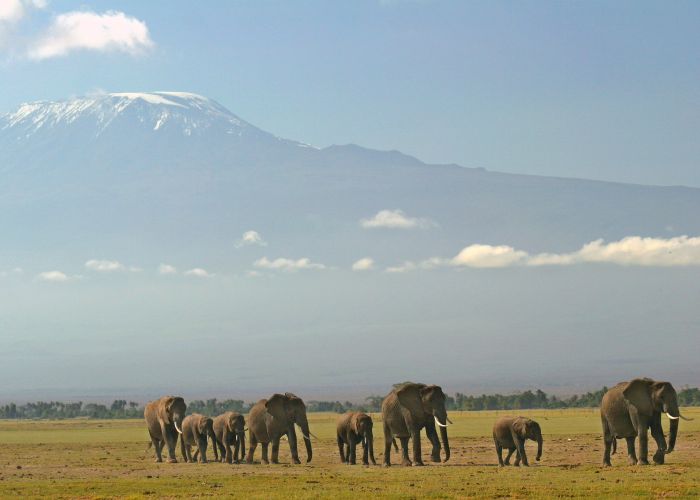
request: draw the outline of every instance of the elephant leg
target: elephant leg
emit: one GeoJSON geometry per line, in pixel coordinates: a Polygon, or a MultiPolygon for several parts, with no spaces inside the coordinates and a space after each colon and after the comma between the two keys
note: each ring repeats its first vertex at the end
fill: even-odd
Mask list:
{"type": "Polygon", "coordinates": [[[289,429],[287,435],[289,443],[292,460],[293,464],[300,464],[301,462],[298,455],[297,438],[295,429],[293,423],[289,429]]]}
{"type": "Polygon", "coordinates": [[[383,465],[387,467],[391,466],[390,458],[391,450],[393,439],[393,437],[389,428],[385,423],[383,427],[385,444],[384,453],[383,465]]]}
{"type": "Polygon", "coordinates": [[[502,456],[502,449],[503,449],[501,445],[495,437],[494,440],[498,461],[499,466],[502,467],[504,466],[504,462],[502,456]]]}
{"type": "Polygon", "coordinates": [[[441,459],[440,455],[441,447],[439,439],[434,425],[426,424],[426,435],[431,443],[432,445],[431,457],[431,461],[436,463],[440,463],[441,459]]]}
{"type": "Polygon", "coordinates": [[[153,446],[155,450],[156,458],[156,462],[162,462],[161,447],[161,441],[158,439],[151,436],[151,441],[153,446]]]}
{"type": "Polygon", "coordinates": [[[164,423],[161,423],[161,430],[164,441],[168,448],[168,463],[176,463],[177,461],[175,454],[175,445],[178,437],[173,438],[166,428],[164,423]]]}
{"type": "Polygon", "coordinates": [[[345,464],[346,460],[344,450],[345,445],[344,442],[343,438],[339,434],[337,437],[337,444],[340,456],[341,462],[341,463],[345,464]]]}
{"type": "Polygon", "coordinates": [[[413,466],[424,466],[422,459],[421,450],[420,433],[420,429],[414,429],[411,435],[412,444],[413,452],[413,466]]]}
{"type": "Polygon", "coordinates": [[[202,436],[201,436],[198,443],[198,449],[201,463],[207,463],[206,451],[207,449],[207,438],[206,434],[202,436]]]}
{"type": "Polygon", "coordinates": [[[352,466],[356,464],[356,452],[357,442],[355,437],[351,435],[350,434],[348,443],[349,451],[349,462],[352,466]]]}
{"type": "Polygon", "coordinates": [[[407,437],[399,437],[400,443],[401,441],[402,455],[402,465],[405,466],[411,466],[412,464],[409,458],[408,451],[408,446],[409,438],[407,437]]]}
{"type": "Polygon", "coordinates": [[[515,454],[514,466],[519,467],[521,462],[521,456],[519,451],[517,448],[514,450],[515,454]]]}
{"type": "Polygon", "coordinates": [[[250,435],[250,442],[248,451],[247,460],[246,460],[248,464],[252,464],[253,462],[254,453],[257,447],[258,443],[258,441],[255,435],[251,432],[250,435]]]}
{"type": "MultiPolygon", "coordinates": [[[[510,465],[510,460],[512,455],[516,450],[515,446],[511,448],[508,448],[508,452],[504,462],[505,465],[510,465]]],[[[517,459],[517,454],[516,457],[517,459]]]]}
{"type": "Polygon", "coordinates": [[[603,433],[605,449],[604,448],[603,466],[611,466],[610,458],[612,445],[615,438],[612,434],[606,419],[603,416],[601,419],[602,421],[603,433]]]}
{"type": "Polygon", "coordinates": [[[626,437],[627,448],[628,454],[628,460],[631,465],[636,465],[638,461],[637,458],[635,448],[635,436],[631,437],[626,437]]]}
{"type": "Polygon", "coordinates": [[[279,452],[280,440],[280,436],[272,437],[271,461],[274,465],[279,463],[279,452]]]}
{"type": "Polygon", "coordinates": [[[661,425],[661,414],[656,414],[650,426],[651,433],[657,445],[657,450],[653,456],[654,463],[660,465],[664,464],[667,445],[661,425]]]}
{"type": "Polygon", "coordinates": [[[639,429],[638,435],[639,441],[639,457],[638,463],[644,465],[648,465],[648,434],[646,426],[641,425],[639,429]]]}
{"type": "Polygon", "coordinates": [[[265,442],[266,443],[261,443],[262,450],[262,454],[261,463],[265,464],[269,464],[268,455],[268,449],[269,443],[265,442]]]}

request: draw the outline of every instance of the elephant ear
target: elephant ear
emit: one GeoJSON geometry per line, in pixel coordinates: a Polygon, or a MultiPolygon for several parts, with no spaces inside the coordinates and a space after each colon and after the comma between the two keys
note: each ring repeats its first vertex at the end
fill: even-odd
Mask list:
{"type": "Polygon", "coordinates": [[[168,422],[170,421],[170,411],[172,406],[176,399],[174,396],[169,396],[161,399],[159,406],[158,411],[159,416],[163,421],[168,422]]]}
{"type": "Polygon", "coordinates": [[[359,414],[357,413],[353,413],[350,418],[350,426],[353,431],[358,435],[360,431],[359,427],[360,421],[359,414]]]}
{"type": "Polygon", "coordinates": [[[519,417],[513,420],[512,427],[517,435],[523,438],[527,436],[527,425],[528,419],[521,417],[519,417]]]}
{"type": "Polygon", "coordinates": [[[274,394],[265,404],[268,412],[276,418],[283,419],[283,420],[287,418],[286,408],[288,404],[288,399],[286,395],[278,394],[274,394]]]}
{"type": "Polygon", "coordinates": [[[396,392],[397,397],[401,405],[407,409],[413,414],[423,414],[423,408],[421,392],[426,386],[423,384],[417,384],[411,383],[409,384],[405,384],[397,389],[396,392]]]}
{"type": "Polygon", "coordinates": [[[652,416],[654,409],[651,394],[651,381],[647,379],[634,379],[628,383],[623,389],[623,395],[628,402],[635,407],[640,414],[647,416],[652,416]]]}

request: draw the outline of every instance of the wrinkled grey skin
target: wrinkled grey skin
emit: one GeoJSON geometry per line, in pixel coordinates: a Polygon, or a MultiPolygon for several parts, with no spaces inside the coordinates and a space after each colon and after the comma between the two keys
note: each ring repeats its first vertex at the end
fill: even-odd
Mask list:
{"type": "Polygon", "coordinates": [[[211,437],[212,445],[214,450],[215,460],[218,461],[218,453],[213,426],[213,419],[204,415],[194,413],[186,417],[183,422],[181,441],[181,452],[185,462],[194,462],[198,461],[198,456],[201,463],[207,463],[206,453],[208,444],[206,439],[211,437]],[[193,455],[191,451],[192,446],[198,447],[193,455]]]}
{"type": "Polygon", "coordinates": [[[186,409],[186,405],[182,397],[166,396],[148,403],[144,410],[144,417],[146,421],[151,441],[149,448],[152,444],[155,449],[157,462],[162,462],[162,449],[167,443],[168,451],[168,463],[174,463],[178,462],[175,456],[175,448],[179,433],[178,428],[182,431],[182,423],[185,417],[186,409]]]}
{"type": "Polygon", "coordinates": [[[342,463],[353,465],[356,464],[356,448],[358,443],[362,443],[363,449],[363,454],[362,461],[363,465],[369,465],[368,459],[371,459],[373,465],[376,465],[373,447],[373,422],[370,416],[361,412],[349,412],[340,416],[337,423],[337,442],[342,463]]]}
{"type": "Polygon", "coordinates": [[[610,466],[611,448],[614,454],[616,438],[626,438],[628,454],[630,464],[648,465],[648,430],[651,429],[651,433],[657,445],[657,450],[652,459],[657,464],[664,464],[666,454],[671,453],[674,449],[678,431],[679,418],[685,418],[680,413],[676,391],[669,382],[661,382],[646,378],[640,378],[620,383],[608,390],[601,402],[601,417],[605,446],[603,461],[604,466],[610,466]],[[664,412],[670,417],[670,431],[669,444],[667,445],[661,423],[661,417],[664,412]],[[635,440],[639,437],[639,456],[635,452],[635,440]]]}
{"type": "Polygon", "coordinates": [[[233,463],[238,464],[244,460],[245,452],[245,418],[239,413],[230,411],[218,416],[214,418],[214,431],[222,462],[233,463]],[[233,444],[234,450],[230,449],[233,444]]]}
{"type": "Polygon", "coordinates": [[[394,437],[398,437],[402,446],[402,465],[410,466],[412,464],[408,456],[408,442],[410,437],[413,443],[413,465],[420,466],[424,465],[421,455],[420,430],[425,427],[426,434],[432,445],[431,459],[435,462],[440,462],[440,443],[436,430],[436,419],[440,424],[440,430],[442,442],[445,450],[445,462],[449,460],[450,450],[446,427],[448,423],[447,413],[445,405],[446,397],[442,390],[439,386],[414,383],[405,383],[397,386],[384,398],[382,405],[382,411],[385,443],[384,458],[384,463],[387,467],[391,465],[390,459],[391,447],[394,437]]]}
{"type": "Polygon", "coordinates": [[[541,457],[543,444],[541,429],[538,423],[528,418],[522,417],[506,417],[499,418],[495,423],[493,429],[493,436],[498,458],[499,466],[509,465],[511,456],[515,451],[516,455],[514,466],[520,466],[521,459],[524,466],[529,466],[524,445],[525,440],[528,439],[535,441],[538,445],[536,460],[539,461],[541,457]],[[502,456],[502,449],[509,449],[504,463],[502,456]]]}
{"type": "Polygon", "coordinates": [[[247,458],[247,463],[252,464],[254,453],[258,443],[262,444],[262,463],[268,464],[268,445],[272,442],[272,454],[271,459],[272,463],[278,463],[279,443],[282,436],[286,435],[288,439],[293,462],[296,464],[300,463],[297,448],[297,439],[294,424],[298,425],[301,429],[306,447],[307,457],[307,464],[312,458],[312,450],[309,427],[305,406],[302,399],[291,393],[275,394],[269,399],[263,399],[257,402],[251,409],[249,415],[249,437],[250,443],[247,458]]]}

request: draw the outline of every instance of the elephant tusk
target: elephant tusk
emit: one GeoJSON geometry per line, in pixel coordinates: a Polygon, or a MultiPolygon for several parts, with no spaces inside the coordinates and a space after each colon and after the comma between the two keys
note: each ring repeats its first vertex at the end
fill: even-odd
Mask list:
{"type": "Polygon", "coordinates": [[[302,432],[303,437],[310,442],[311,442],[311,441],[310,437],[303,433],[302,432]]]}
{"type": "Polygon", "coordinates": [[[670,414],[671,413],[666,412],[667,417],[672,420],[677,420],[681,417],[675,417],[670,414]]]}
{"type": "Polygon", "coordinates": [[[448,425],[440,423],[438,419],[434,416],[435,423],[439,426],[444,428],[448,427],[448,425]]]}
{"type": "Polygon", "coordinates": [[[179,429],[176,421],[175,420],[174,425],[176,429],[179,434],[183,434],[183,432],[179,429]]]}
{"type": "Polygon", "coordinates": [[[695,419],[693,418],[686,417],[681,414],[680,413],[679,411],[679,417],[684,420],[688,421],[692,421],[695,419]]]}
{"type": "Polygon", "coordinates": [[[317,440],[319,440],[319,438],[309,431],[310,436],[317,440]]]}

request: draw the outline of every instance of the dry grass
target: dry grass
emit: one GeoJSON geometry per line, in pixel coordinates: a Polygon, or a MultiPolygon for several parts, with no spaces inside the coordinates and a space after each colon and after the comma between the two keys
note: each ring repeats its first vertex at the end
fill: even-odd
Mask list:
{"type": "MultiPolygon", "coordinates": [[[[430,465],[422,468],[345,466],[340,464],[334,434],[336,414],[310,414],[311,429],[321,440],[314,443],[314,459],[310,465],[289,466],[288,446],[283,442],[280,455],[281,465],[171,464],[154,464],[151,450],[146,451],[148,437],[142,421],[0,421],[0,496],[71,498],[214,497],[292,498],[421,497],[445,498],[496,497],[688,497],[700,495],[700,410],[686,409],[684,413],[697,419],[692,422],[682,422],[676,451],[668,457],[665,466],[627,466],[622,441],[611,468],[601,468],[602,448],[598,410],[574,410],[518,412],[539,420],[545,434],[545,447],[542,461],[528,468],[498,468],[490,431],[498,412],[450,413],[455,425],[450,427],[452,458],[448,463],[430,465]]],[[[377,425],[375,455],[380,463],[383,450],[381,425],[377,425]]],[[[534,458],[535,443],[528,443],[529,455],[534,458]]],[[[423,450],[427,464],[428,447],[425,439],[423,450]]]]}

